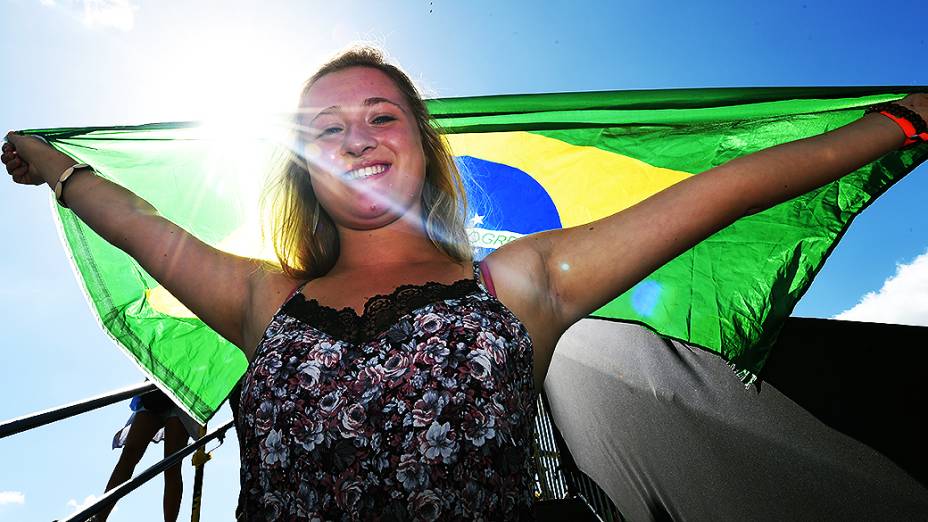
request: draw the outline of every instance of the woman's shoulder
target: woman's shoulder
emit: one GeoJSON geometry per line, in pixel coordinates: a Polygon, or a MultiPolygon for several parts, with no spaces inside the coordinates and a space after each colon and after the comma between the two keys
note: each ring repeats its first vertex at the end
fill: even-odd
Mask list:
{"type": "Polygon", "coordinates": [[[295,287],[305,282],[305,281],[292,276],[286,272],[277,264],[262,260],[255,262],[255,267],[250,277],[250,285],[255,292],[268,292],[275,293],[281,289],[286,288],[290,290],[295,287]]]}
{"type": "MultiPolygon", "coordinates": [[[[244,328],[244,335],[247,348],[253,349],[254,345],[261,336],[276,312],[292,294],[294,290],[300,287],[305,281],[291,277],[277,266],[270,263],[263,262],[257,264],[254,271],[249,278],[249,287],[245,313],[246,321],[244,328]]],[[[250,355],[246,348],[246,355],[250,355]]]]}

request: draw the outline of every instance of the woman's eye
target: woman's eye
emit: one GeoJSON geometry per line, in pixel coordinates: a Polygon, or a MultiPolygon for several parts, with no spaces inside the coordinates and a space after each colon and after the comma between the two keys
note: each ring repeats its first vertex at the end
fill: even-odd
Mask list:
{"type": "Polygon", "coordinates": [[[383,124],[396,120],[396,118],[390,115],[381,115],[371,119],[372,123],[377,124],[383,124]]]}
{"type": "Polygon", "coordinates": [[[318,132],[318,137],[322,137],[330,135],[335,134],[341,131],[341,129],[342,128],[333,126],[334,127],[327,127],[318,132]]]}

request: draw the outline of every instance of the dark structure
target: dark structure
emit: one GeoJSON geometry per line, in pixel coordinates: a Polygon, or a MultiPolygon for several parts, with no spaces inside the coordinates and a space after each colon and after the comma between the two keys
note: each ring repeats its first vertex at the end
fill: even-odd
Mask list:
{"type": "Polygon", "coordinates": [[[924,433],[920,428],[923,418],[926,384],[924,373],[928,365],[928,327],[909,326],[829,320],[792,318],[786,323],[762,375],[764,382],[776,388],[830,427],[871,447],[889,458],[924,485],[928,487],[928,453],[924,433]]]}

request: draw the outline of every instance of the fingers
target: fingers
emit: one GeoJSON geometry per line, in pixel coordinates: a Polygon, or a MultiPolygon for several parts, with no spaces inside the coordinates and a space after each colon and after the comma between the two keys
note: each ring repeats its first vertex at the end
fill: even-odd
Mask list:
{"type": "Polygon", "coordinates": [[[2,150],[2,154],[0,154],[0,157],[5,165],[8,161],[8,159],[15,157],[16,151],[15,146],[11,143],[5,141],[0,148],[2,150]]]}
{"type": "Polygon", "coordinates": [[[8,172],[12,174],[14,170],[18,168],[22,165],[22,161],[19,157],[14,154],[7,153],[3,153],[0,157],[0,161],[4,164],[8,172]]]}
{"type": "Polygon", "coordinates": [[[4,147],[9,146],[15,150],[16,144],[19,140],[23,138],[23,135],[18,133],[15,131],[8,131],[5,136],[4,141],[5,139],[4,147]]]}
{"type": "Polygon", "coordinates": [[[15,153],[10,154],[6,154],[0,155],[0,160],[1,158],[3,163],[6,167],[8,171],[16,168],[26,163],[19,155],[15,153]]]}
{"type": "Polygon", "coordinates": [[[7,165],[7,169],[10,174],[14,176],[20,176],[28,172],[28,164],[24,162],[18,158],[16,158],[7,165]]]}
{"type": "Polygon", "coordinates": [[[7,170],[11,172],[16,169],[25,164],[25,162],[15,153],[5,153],[0,155],[0,159],[5,166],[6,166],[7,170]]]}
{"type": "MultiPolygon", "coordinates": [[[[0,148],[2,150],[2,154],[0,154],[0,161],[7,166],[7,170],[10,171],[18,166],[22,161],[19,157],[15,146],[9,141],[5,141],[0,148]]],[[[13,130],[7,133],[6,139],[8,140],[14,135],[13,130]]]]}
{"type": "Polygon", "coordinates": [[[7,171],[11,176],[13,181],[20,184],[32,184],[32,178],[29,174],[29,165],[19,157],[14,146],[9,143],[3,143],[2,148],[2,154],[0,154],[0,160],[5,166],[7,171]]]}
{"type": "Polygon", "coordinates": [[[17,157],[6,163],[6,169],[11,176],[14,182],[21,183],[31,183],[31,176],[29,176],[29,165],[17,157]]]}
{"type": "Polygon", "coordinates": [[[41,154],[47,151],[51,147],[47,141],[37,135],[25,135],[11,131],[6,134],[7,145],[12,148],[13,152],[29,158],[36,154],[41,154]]]}

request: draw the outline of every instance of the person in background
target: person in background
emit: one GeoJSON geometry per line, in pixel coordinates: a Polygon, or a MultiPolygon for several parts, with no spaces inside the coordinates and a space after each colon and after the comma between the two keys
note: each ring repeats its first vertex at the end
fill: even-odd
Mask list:
{"type": "MultiPolygon", "coordinates": [[[[113,449],[122,448],[119,458],[106,485],[106,491],[113,489],[131,478],[136,467],[142,458],[150,443],[157,443],[164,439],[164,456],[166,457],[185,447],[191,434],[190,429],[195,434],[195,422],[181,410],[161,391],[155,390],[133,398],[130,404],[132,411],[126,426],[115,434],[113,440],[113,449]]],[[[178,517],[183,491],[181,462],[164,471],[163,513],[165,522],[175,522],[178,517]]],[[[114,505],[109,505],[93,519],[99,522],[106,521],[114,505]]]]}

